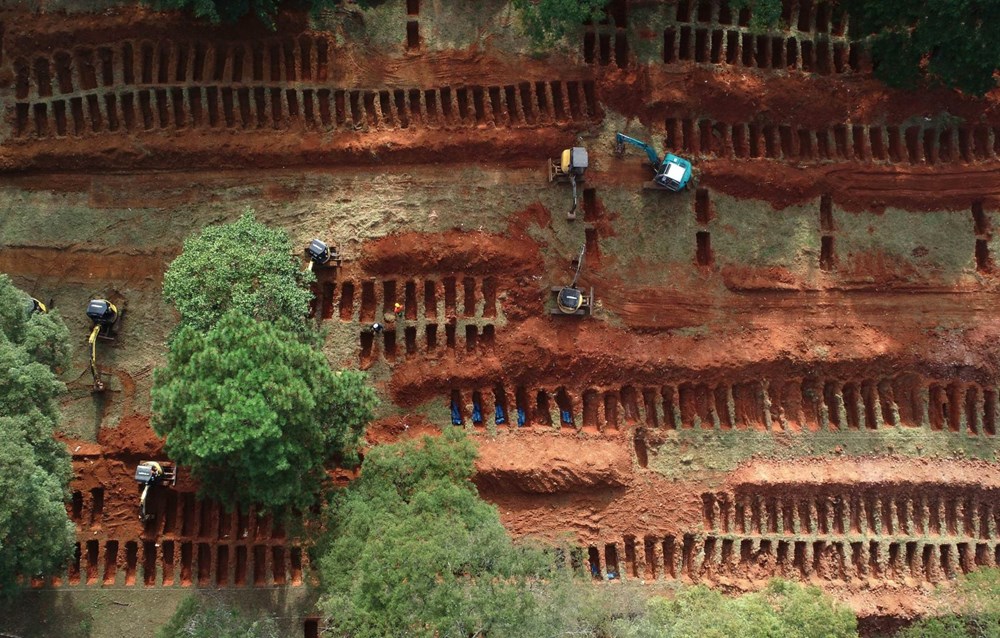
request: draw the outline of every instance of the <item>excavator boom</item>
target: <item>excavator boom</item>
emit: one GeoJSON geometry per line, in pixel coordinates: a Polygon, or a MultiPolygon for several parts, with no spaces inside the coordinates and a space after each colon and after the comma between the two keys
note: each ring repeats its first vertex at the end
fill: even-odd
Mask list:
{"type": "Polygon", "coordinates": [[[583,261],[586,249],[586,243],[581,248],[581,250],[577,260],[577,266],[575,274],[571,284],[570,285],[571,288],[575,287],[579,278],[582,269],[583,261]]]}
{"type": "Polygon", "coordinates": [[[661,160],[655,150],[648,144],[640,140],[627,136],[620,132],[616,133],[616,150],[620,155],[624,150],[624,145],[629,144],[637,147],[645,151],[654,171],[658,171],[661,164],[661,160]]]}
{"type": "Polygon", "coordinates": [[[91,346],[91,350],[90,367],[94,382],[94,389],[96,392],[100,392],[104,390],[104,385],[97,367],[96,354],[96,343],[101,327],[99,324],[94,326],[89,338],[88,341],[91,346]]]}

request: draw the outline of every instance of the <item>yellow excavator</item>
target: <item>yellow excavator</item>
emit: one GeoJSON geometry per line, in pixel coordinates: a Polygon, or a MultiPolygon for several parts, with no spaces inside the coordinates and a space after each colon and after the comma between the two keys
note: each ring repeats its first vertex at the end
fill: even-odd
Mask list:
{"type": "Polygon", "coordinates": [[[33,314],[47,314],[47,308],[45,304],[37,298],[29,297],[26,306],[27,313],[29,316],[33,314]]]}
{"type": "Polygon", "coordinates": [[[576,261],[576,270],[573,280],[568,286],[552,287],[551,291],[555,298],[556,306],[550,312],[555,315],[574,315],[581,316],[591,314],[594,302],[594,292],[592,286],[588,294],[584,291],[576,287],[582,267],[586,244],[584,244],[576,261]]]}
{"type": "Polygon", "coordinates": [[[329,246],[324,242],[318,239],[312,239],[307,247],[305,251],[309,261],[306,270],[311,271],[317,267],[327,266],[340,267],[342,260],[340,254],[336,249],[329,246]]]}
{"type": "Polygon", "coordinates": [[[94,324],[88,340],[91,347],[90,367],[94,382],[93,392],[102,392],[106,389],[97,364],[97,339],[113,340],[114,336],[112,330],[120,315],[117,307],[109,301],[104,299],[94,299],[89,302],[86,313],[94,324]]]}
{"type": "Polygon", "coordinates": [[[549,160],[548,175],[549,182],[570,182],[572,186],[573,198],[573,205],[566,217],[570,221],[575,220],[578,202],[577,189],[577,182],[583,182],[585,172],[589,165],[588,151],[582,147],[574,147],[563,151],[559,160],[549,160]]]}
{"type": "Polygon", "coordinates": [[[140,522],[145,523],[153,519],[155,515],[147,510],[148,498],[151,488],[157,485],[164,485],[175,486],[177,477],[175,464],[170,463],[145,460],[140,462],[136,469],[134,478],[142,489],[140,498],[139,511],[140,522]]]}

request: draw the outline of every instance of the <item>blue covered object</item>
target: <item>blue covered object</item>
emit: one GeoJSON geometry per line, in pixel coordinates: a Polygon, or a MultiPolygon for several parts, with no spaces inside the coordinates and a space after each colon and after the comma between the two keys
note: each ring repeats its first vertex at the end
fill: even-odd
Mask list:
{"type": "Polygon", "coordinates": [[[564,410],[560,412],[563,423],[568,424],[573,424],[572,414],[568,411],[564,410]]]}
{"type": "Polygon", "coordinates": [[[453,401],[451,404],[451,413],[452,421],[453,425],[461,425],[462,423],[461,413],[458,405],[453,401]]]}
{"type": "Polygon", "coordinates": [[[499,404],[495,406],[495,425],[501,425],[506,423],[506,415],[504,410],[502,406],[499,404]]]}
{"type": "Polygon", "coordinates": [[[517,408],[516,412],[517,414],[517,423],[518,427],[524,427],[526,422],[526,418],[524,410],[521,408],[517,408]]]}
{"type": "Polygon", "coordinates": [[[483,421],[482,411],[481,407],[479,403],[474,401],[473,403],[472,418],[472,422],[475,424],[481,424],[483,421]]]}

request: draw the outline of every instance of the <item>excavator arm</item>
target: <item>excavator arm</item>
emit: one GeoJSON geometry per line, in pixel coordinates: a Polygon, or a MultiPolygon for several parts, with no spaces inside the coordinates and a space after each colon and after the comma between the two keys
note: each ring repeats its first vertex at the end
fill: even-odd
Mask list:
{"type": "Polygon", "coordinates": [[[146,509],[147,497],[149,492],[150,486],[148,482],[143,488],[140,499],[139,513],[140,521],[145,522],[148,518],[146,509]]]}
{"type": "Polygon", "coordinates": [[[570,174],[570,180],[572,188],[573,200],[573,204],[571,209],[568,214],[568,219],[575,219],[575,211],[577,210],[578,204],[577,183],[575,174],[570,174]]]}
{"type": "Polygon", "coordinates": [[[654,172],[658,171],[661,164],[661,160],[655,150],[648,144],[640,140],[627,136],[620,132],[616,133],[616,154],[621,155],[624,151],[625,144],[630,144],[644,150],[653,168],[654,172]]]}
{"type": "Polygon", "coordinates": [[[581,246],[581,250],[577,259],[577,266],[575,274],[571,284],[570,285],[571,288],[575,287],[579,278],[582,269],[583,261],[586,249],[586,242],[581,246]]]}
{"type": "Polygon", "coordinates": [[[100,325],[95,325],[87,341],[91,346],[90,368],[94,382],[94,392],[100,392],[104,390],[104,385],[97,367],[96,354],[96,344],[101,327],[100,325]]]}

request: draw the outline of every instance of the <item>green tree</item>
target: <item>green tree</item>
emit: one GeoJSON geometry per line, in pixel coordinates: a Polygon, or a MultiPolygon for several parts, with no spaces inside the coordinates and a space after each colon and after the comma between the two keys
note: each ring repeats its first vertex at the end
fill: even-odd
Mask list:
{"type": "Polygon", "coordinates": [[[841,5],[850,15],[852,36],[856,38],[868,37],[876,76],[891,86],[913,89],[922,78],[975,95],[982,95],[996,86],[993,75],[1000,65],[1000,2],[993,0],[842,0],[841,5]]]}
{"type": "Polygon", "coordinates": [[[548,46],[570,34],[588,20],[598,20],[602,17],[603,11],[609,0],[512,0],[513,7],[520,12],[526,33],[536,46],[548,46]]]}
{"type": "Polygon", "coordinates": [[[55,400],[66,389],[54,374],[68,365],[68,331],[56,312],[44,315],[27,312],[29,296],[14,287],[7,275],[0,275],[0,494],[6,495],[0,501],[0,595],[12,595],[17,578],[55,573],[65,566],[71,556],[75,532],[64,505],[71,473],[70,458],[65,446],[52,436],[59,417],[55,400]]]}
{"type": "Polygon", "coordinates": [[[24,426],[32,420],[0,415],[0,490],[5,496],[0,502],[0,596],[12,594],[15,590],[13,586],[18,576],[28,577],[58,573],[71,559],[76,526],[69,520],[65,507],[66,481],[70,473],[68,456],[63,445],[61,466],[53,468],[53,458],[46,458],[52,450],[37,452],[30,439],[31,435],[24,426]]]}
{"type": "Polygon", "coordinates": [[[57,310],[42,314],[27,312],[30,296],[15,287],[7,275],[0,273],[0,331],[8,341],[20,347],[32,359],[58,373],[68,367],[70,358],[69,335],[68,329],[57,310]]]}
{"type": "Polygon", "coordinates": [[[619,621],[615,622],[615,635],[621,638],[857,638],[856,618],[851,610],[836,604],[816,587],[805,587],[785,581],[774,580],[764,591],[731,598],[701,585],[683,589],[673,599],[653,598],[647,604],[646,614],[639,620],[619,621]]]}
{"type": "Polygon", "coordinates": [[[247,211],[234,223],[205,228],[201,234],[186,241],[182,252],[169,266],[164,276],[163,293],[165,299],[176,307],[181,316],[181,324],[207,331],[226,311],[233,310],[263,321],[287,321],[288,325],[303,329],[312,294],[305,286],[315,278],[291,258],[295,250],[284,230],[270,228],[256,221],[251,210],[247,211]]]}
{"type": "Polygon", "coordinates": [[[540,607],[535,597],[543,579],[554,578],[552,558],[537,548],[513,544],[499,520],[496,509],[479,498],[472,479],[475,450],[459,428],[451,428],[439,437],[375,447],[365,458],[360,477],[335,496],[326,516],[326,537],[318,545],[318,563],[323,593],[319,605],[332,635],[356,638],[397,636],[456,637],[481,636],[540,636],[540,607]]]}
{"type": "Polygon", "coordinates": [[[247,615],[234,608],[220,602],[204,600],[190,595],[182,601],[168,623],[157,634],[158,638],[279,638],[278,626],[274,618],[263,614],[247,615]]]}
{"type": "Polygon", "coordinates": [[[192,474],[199,480],[203,494],[230,503],[259,503],[266,507],[309,506],[323,477],[324,462],[337,455],[350,460],[376,403],[374,391],[364,383],[364,374],[353,371],[332,372],[322,352],[272,324],[256,320],[232,309],[206,332],[189,325],[181,327],[171,344],[166,368],[155,371],[152,394],[153,426],[158,435],[166,437],[166,450],[175,461],[191,467],[192,474]]]}

